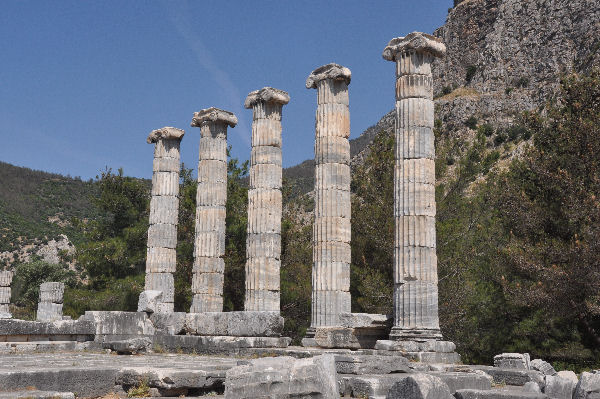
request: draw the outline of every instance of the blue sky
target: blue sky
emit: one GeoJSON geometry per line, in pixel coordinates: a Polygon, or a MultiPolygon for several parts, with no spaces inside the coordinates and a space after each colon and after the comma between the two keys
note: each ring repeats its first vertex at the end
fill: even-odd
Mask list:
{"type": "Polygon", "coordinates": [[[0,17],[0,160],[21,166],[85,178],[94,177],[107,166],[114,169],[122,167],[127,175],[148,178],[152,173],[152,147],[144,141],[151,130],[165,126],[174,126],[187,131],[182,143],[182,160],[189,167],[195,166],[198,159],[199,129],[189,127],[193,112],[212,106],[235,112],[239,125],[229,131],[228,139],[236,158],[249,159],[251,111],[243,108],[243,101],[250,91],[268,86],[288,91],[292,99],[283,112],[283,166],[291,166],[313,157],[316,91],[304,88],[305,79],[315,67],[334,61],[351,69],[353,78],[350,87],[351,138],[358,137],[363,130],[377,122],[394,105],[394,67],[380,56],[389,39],[415,31],[431,32],[444,23],[451,0],[412,1],[147,1],[30,1],[4,0],[0,17]]]}

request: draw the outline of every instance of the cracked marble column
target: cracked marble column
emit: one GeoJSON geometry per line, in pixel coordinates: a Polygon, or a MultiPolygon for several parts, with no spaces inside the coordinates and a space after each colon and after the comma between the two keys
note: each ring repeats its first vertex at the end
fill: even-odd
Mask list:
{"type": "Polygon", "coordinates": [[[11,285],[13,277],[13,271],[0,271],[0,319],[5,318],[12,318],[9,307],[11,295],[11,285]]]}
{"type": "Polygon", "coordinates": [[[62,320],[63,314],[63,307],[64,283],[60,282],[45,282],[40,285],[39,293],[39,298],[36,321],[45,321],[43,322],[62,320]]]}
{"type": "Polygon", "coordinates": [[[317,104],[315,131],[315,200],[313,235],[312,300],[311,319],[311,327],[307,333],[307,337],[312,337],[318,327],[334,327],[340,325],[339,314],[351,312],[350,281],[350,268],[351,256],[350,241],[351,237],[350,212],[350,148],[348,139],[350,132],[349,99],[348,88],[351,78],[351,71],[347,68],[333,63],[316,68],[307,79],[305,87],[317,90],[317,104]]]}
{"type": "Polygon", "coordinates": [[[194,259],[192,283],[192,290],[193,298],[190,313],[206,312],[221,312],[223,308],[224,257],[225,249],[225,230],[227,183],[227,128],[236,126],[238,121],[235,114],[212,107],[195,113],[191,125],[193,127],[199,127],[201,135],[199,151],[198,178],[195,231],[194,259]]]}
{"type": "Polygon", "coordinates": [[[176,255],[179,197],[180,149],[180,143],[185,133],[183,130],[172,127],[165,127],[151,132],[147,139],[147,144],[155,144],[153,166],[152,193],[150,208],[146,265],[145,290],[140,295],[138,306],[138,311],[142,311],[162,313],[170,313],[174,311],[174,280],[173,275],[176,270],[176,255]]]}
{"type": "Polygon", "coordinates": [[[282,196],[281,189],[282,183],[281,124],[282,108],[290,99],[287,92],[268,87],[249,93],[245,101],[245,108],[253,110],[251,160],[248,199],[248,219],[246,257],[245,304],[245,311],[280,311],[280,275],[282,196]]]}
{"type": "Polygon", "coordinates": [[[395,241],[394,264],[394,324],[389,338],[396,340],[438,340],[442,338],[439,326],[438,305],[438,287],[435,218],[436,213],[435,194],[434,106],[433,99],[431,64],[436,57],[443,57],[446,51],[445,46],[439,39],[430,35],[416,32],[403,37],[392,39],[383,51],[383,58],[396,63],[396,112],[394,192],[395,241]]]}

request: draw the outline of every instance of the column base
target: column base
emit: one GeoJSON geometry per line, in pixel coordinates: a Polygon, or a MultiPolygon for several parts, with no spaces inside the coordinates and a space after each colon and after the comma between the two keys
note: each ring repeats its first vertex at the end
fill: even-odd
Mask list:
{"type": "Polygon", "coordinates": [[[389,338],[390,340],[401,341],[407,340],[414,341],[425,341],[436,340],[441,341],[443,338],[440,329],[408,329],[400,327],[393,327],[390,333],[389,338]]]}

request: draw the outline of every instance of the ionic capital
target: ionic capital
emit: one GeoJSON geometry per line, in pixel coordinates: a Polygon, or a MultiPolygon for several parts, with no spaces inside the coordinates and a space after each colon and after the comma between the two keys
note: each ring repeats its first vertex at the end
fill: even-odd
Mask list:
{"type": "Polygon", "coordinates": [[[351,80],[351,73],[350,69],[334,63],[329,63],[331,64],[324,65],[314,70],[309,76],[306,81],[306,89],[317,88],[318,82],[326,79],[330,79],[334,80],[343,81],[347,84],[349,84],[351,80]]]}
{"type": "Polygon", "coordinates": [[[147,139],[147,144],[156,143],[161,140],[166,139],[174,139],[181,140],[185,133],[184,130],[172,127],[164,127],[156,130],[154,130],[150,133],[147,139]]]}
{"type": "Polygon", "coordinates": [[[392,39],[385,48],[382,55],[385,60],[392,61],[396,61],[397,55],[403,52],[412,50],[427,53],[434,57],[441,58],[445,56],[446,52],[446,48],[441,39],[431,35],[419,32],[413,32],[406,36],[392,39]]]}
{"type": "Polygon", "coordinates": [[[245,108],[249,109],[253,107],[254,104],[258,102],[273,103],[284,105],[289,102],[290,98],[288,93],[284,91],[270,87],[264,87],[264,88],[250,92],[247,97],[244,104],[245,108]]]}
{"type": "Polygon", "coordinates": [[[191,123],[191,127],[200,127],[205,122],[220,122],[228,125],[231,127],[235,127],[238,122],[237,118],[232,112],[226,111],[213,107],[207,109],[203,109],[197,112],[195,112],[191,123]]]}

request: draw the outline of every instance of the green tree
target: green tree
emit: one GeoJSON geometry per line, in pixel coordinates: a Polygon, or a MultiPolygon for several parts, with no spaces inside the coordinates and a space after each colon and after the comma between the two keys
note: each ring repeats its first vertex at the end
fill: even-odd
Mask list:
{"type": "Polygon", "coordinates": [[[144,269],[146,253],[146,244],[148,224],[149,186],[144,180],[123,176],[123,170],[119,169],[116,175],[108,168],[99,179],[97,183],[100,188],[100,194],[98,198],[93,198],[93,203],[107,215],[87,223],[79,223],[83,229],[86,240],[77,250],[77,261],[85,270],[92,286],[102,289],[108,281],[141,273],[144,269]]]}

